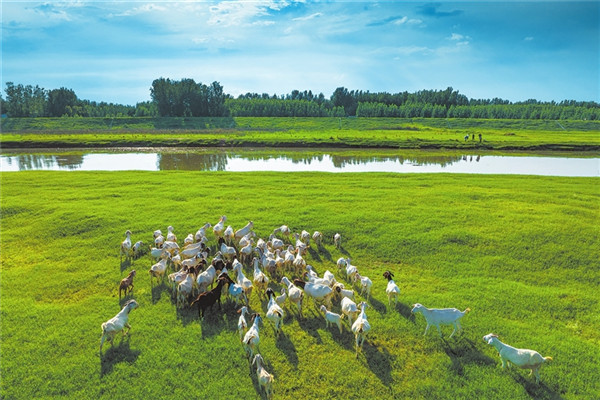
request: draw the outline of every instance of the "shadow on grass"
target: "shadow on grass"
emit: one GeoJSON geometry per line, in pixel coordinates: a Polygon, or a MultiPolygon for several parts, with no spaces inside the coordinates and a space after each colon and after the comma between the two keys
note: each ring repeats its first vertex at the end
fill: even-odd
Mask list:
{"type": "Polygon", "coordinates": [[[297,368],[299,360],[296,349],[293,343],[289,338],[287,334],[283,330],[275,340],[275,344],[278,349],[285,355],[289,363],[290,363],[296,368],[297,368]]]}
{"type": "Polygon", "coordinates": [[[368,303],[373,309],[379,313],[379,314],[384,315],[387,313],[387,306],[383,303],[371,296],[369,299],[368,303]]]}
{"type": "Polygon", "coordinates": [[[464,365],[470,363],[481,365],[495,365],[495,360],[485,354],[477,348],[473,341],[464,337],[455,335],[452,339],[443,338],[441,341],[441,346],[452,362],[451,368],[454,373],[462,376],[464,373],[464,365]]]}
{"type": "Polygon", "coordinates": [[[323,323],[323,319],[320,315],[318,319],[317,317],[312,316],[308,319],[306,309],[304,313],[304,318],[298,319],[298,323],[301,329],[305,331],[316,339],[317,344],[322,344],[322,339],[317,329],[322,326],[321,323],[323,323]]]}
{"type": "Polygon", "coordinates": [[[317,251],[316,251],[311,247],[309,247],[308,250],[309,254],[311,255],[312,259],[318,262],[322,262],[321,258],[317,251]]]}
{"type": "Polygon", "coordinates": [[[321,253],[326,260],[331,261],[331,254],[323,245],[319,245],[317,249],[318,252],[321,253]]]}
{"type": "Polygon", "coordinates": [[[412,308],[406,304],[399,302],[395,304],[395,308],[397,312],[405,318],[413,323],[415,323],[415,315],[411,313],[412,308]]]}
{"type": "Polygon", "coordinates": [[[112,346],[101,355],[101,369],[100,373],[101,377],[112,372],[115,364],[125,362],[130,364],[135,362],[140,354],[140,350],[131,350],[129,343],[129,334],[121,340],[117,346],[112,346]]]}
{"type": "Polygon", "coordinates": [[[529,396],[535,399],[552,400],[559,400],[564,398],[557,393],[551,388],[549,387],[540,380],[539,384],[535,383],[535,376],[523,376],[519,369],[511,368],[510,373],[513,378],[517,383],[521,384],[529,396]]]}
{"type": "Polygon", "coordinates": [[[133,265],[132,259],[130,258],[126,258],[123,260],[121,260],[120,265],[120,271],[122,272],[124,271],[133,265]]]}
{"type": "Polygon", "coordinates": [[[352,255],[342,246],[340,246],[339,250],[341,250],[339,251],[347,257],[349,257],[352,255]]]}
{"type": "Polygon", "coordinates": [[[151,283],[152,291],[151,289],[152,303],[156,304],[161,298],[163,292],[167,292],[169,296],[171,296],[170,289],[164,282],[165,281],[161,281],[161,283],[157,285],[154,285],[154,283],[151,283]]]}
{"type": "Polygon", "coordinates": [[[393,358],[385,348],[380,349],[376,346],[371,344],[366,338],[363,346],[362,353],[365,357],[368,367],[380,380],[385,386],[389,387],[392,383],[391,369],[392,370],[390,359],[393,358]]]}

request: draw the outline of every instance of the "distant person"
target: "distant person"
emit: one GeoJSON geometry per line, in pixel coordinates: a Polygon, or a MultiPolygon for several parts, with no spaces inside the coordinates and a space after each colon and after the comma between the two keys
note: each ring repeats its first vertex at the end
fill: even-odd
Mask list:
{"type": "Polygon", "coordinates": [[[481,144],[482,140],[482,135],[480,132],[478,136],[479,136],[479,141],[481,144]]]}

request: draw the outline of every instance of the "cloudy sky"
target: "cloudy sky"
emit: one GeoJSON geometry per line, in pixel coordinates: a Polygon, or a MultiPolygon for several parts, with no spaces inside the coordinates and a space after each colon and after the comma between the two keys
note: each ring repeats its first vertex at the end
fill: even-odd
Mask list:
{"type": "Polygon", "coordinates": [[[262,1],[63,1],[37,2],[2,0],[2,90],[8,81],[41,86],[47,89],[70,88],[82,99],[130,104],[150,99],[150,87],[153,80],[160,77],[175,79],[190,78],[203,83],[220,82],[226,92],[235,96],[248,92],[285,94],[295,90],[311,90],[329,97],[337,87],[390,93],[452,87],[470,98],[500,98],[516,101],[531,99],[559,101],[565,99],[600,101],[600,2],[514,1],[497,2],[484,0],[459,2],[266,0],[262,1]]]}

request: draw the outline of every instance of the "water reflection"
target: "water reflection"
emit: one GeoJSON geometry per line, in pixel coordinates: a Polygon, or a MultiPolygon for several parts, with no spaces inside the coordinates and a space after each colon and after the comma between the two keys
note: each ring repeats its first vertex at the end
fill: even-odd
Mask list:
{"type": "Polygon", "coordinates": [[[92,152],[88,150],[63,152],[57,150],[46,153],[31,154],[26,151],[7,151],[0,155],[0,170],[4,172],[13,171],[42,170],[146,170],[150,171],[165,170],[201,171],[311,171],[334,172],[389,172],[408,173],[435,172],[494,174],[553,175],[560,176],[600,176],[600,160],[596,154],[588,158],[544,156],[501,156],[486,154],[466,154],[446,152],[417,151],[396,153],[382,150],[357,151],[353,150],[254,150],[228,151],[193,149],[169,149],[163,150],[133,149],[126,152],[92,152]]]}

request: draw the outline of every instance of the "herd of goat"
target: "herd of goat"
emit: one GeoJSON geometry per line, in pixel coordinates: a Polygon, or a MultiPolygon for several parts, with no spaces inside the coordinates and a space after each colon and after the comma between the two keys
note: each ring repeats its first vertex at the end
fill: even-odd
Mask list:
{"type": "MultiPolygon", "coordinates": [[[[226,296],[240,306],[238,328],[241,342],[252,364],[257,366],[257,379],[269,399],[272,395],[273,376],[264,367],[263,357],[258,353],[260,323],[263,318],[260,313],[249,314],[249,300],[253,292],[268,300],[265,316],[272,324],[277,336],[281,332],[286,302],[294,305],[299,318],[303,317],[302,309],[304,299],[309,296],[322,313],[328,327],[333,324],[343,333],[342,319],[347,318],[355,338],[356,358],[362,349],[364,341],[371,328],[366,313],[373,283],[368,277],[360,274],[349,258],[340,258],[337,262],[338,273],[352,286],[348,290],[343,283],[337,281],[334,274],[327,269],[321,278],[304,257],[312,241],[319,251],[323,245],[323,233],[316,231],[312,235],[306,231],[293,234],[286,224],[276,228],[266,241],[261,238],[256,239],[252,221],[237,231],[225,224],[227,218],[223,215],[214,226],[207,222],[194,234],[188,234],[181,247],[171,225],[165,235],[159,230],[153,232],[154,247],[140,241],[132,243],[130,230],[126,231],[120,250],[121,258],[133,259],[149,253],[154,262],[149,271],[151,282],[167,280],[178,308],[197,307],[200,319],[216,302],[220,308],[222,291],[226,286],[226,296]],[[217,242],[216,249],[210,249],[207,236],[211,228],[217,242]],[[270,280],[279,280],[281,284],[280,296],[269,285],[270,280]],[[333,299],[339,300],[340,315],[332,311],[333,299]],[[357,304],[353,288],[357,288],[363,301],[357,304]],[[245,276],[244,270],[252,273],[252,280],[245,276]],[[209,253],[214,254],[209,264],[209,253]],[[296,278],[290,280],[288,275],[296,278]]],[[[496,334],[488,334],[482,339],[498,350],[504,368],[514,365],[521,368],[530,369],[539,384],[539,368],[550,359],[532,350],[515,348],[500,341],[496,334]]],[[[412,314],[422,313],[426,321],[425,336],[431,326],[435,326],[441,337],[440,325],[454,325],[451,337],[462,330],[459,320],[471,310],[461,311],[455,308],[435,309],[416,304],[412,307],[412,314]]],[[[105,339],[112,343],[116,333],[127,334],[130,328],[128,314],[139,305],[132,299],[124,303],[122,310],[113,318],[102,324],[101,350],[105,339]]],[[[388,281],[385,291],[390,305],[397,302],[400,290],[391,271],[386,271],[382,274],[388,281]]],[[[119,297],[131,295],[136,270],[131,270],[119,284],[119,297]]],[[[342,236],[338,233],[333,236],[334,245],[340,249],[342,236]]]]}

